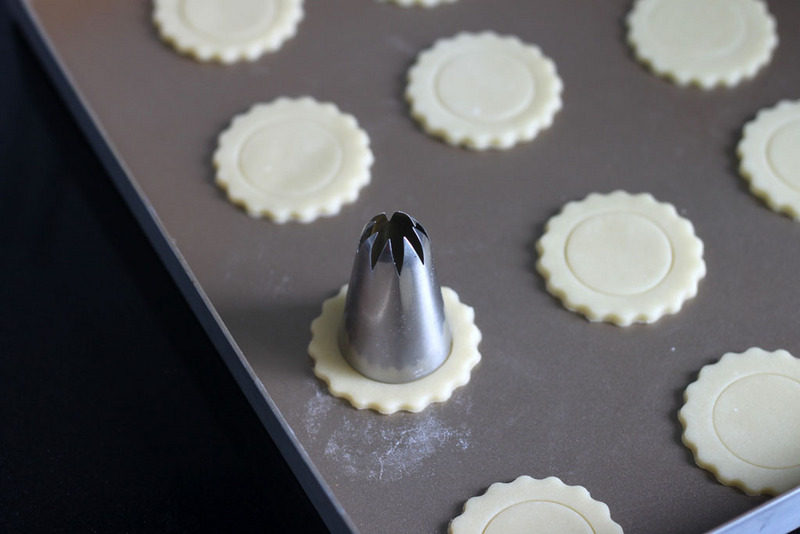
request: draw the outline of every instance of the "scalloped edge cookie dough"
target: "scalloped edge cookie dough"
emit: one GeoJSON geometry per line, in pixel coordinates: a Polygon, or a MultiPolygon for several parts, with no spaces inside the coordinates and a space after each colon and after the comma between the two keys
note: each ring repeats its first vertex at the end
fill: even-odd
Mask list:
{"type": "Polygon", "coordinates": [[[314,362],[314,374],[327,384],[331,395],[345,399],[357,409],[371,409],[386,415],[400,411],[419,412],[431,404],[448,400],[455,389],[469,382],[472,370],[481,358],[478,346],[481,340],[481,333],[474,323],[474,309],[461,303],[456,292],[448,287],[442,287],[445,315],[452,331],[453,343],[449,357],[435,372],[412,382],[399,384],[385,383],[369,379],[352,368],[341,354],[338,343],[338,334],[342,320],[347,289],[346,284],[336,296],[323,302],[322,314],[311,323],[312,338],[308,350],[314,362]]]}
{"type": "Polygon", "coordinates": [[[702,241],[695,235],[692,223],[679,215],[671,204],[657,201],[648,193],[632,195],[623,191],[616,191],[609,194],[592,193],[582,200],[567,203],[560,213],[547,222],[545,232],[536,245],[539,256],[536,269],[545,278],[547,291],[558,298],[567,309],[582,314],[591,321],[604,321],[627,327],[634,322],[651,323],[665,315],[677,313],[685,301],[696,295],[699,281],[706,273],[702,241]]]}
{"type": "Polygon", "coordinates": [[[760,110],[754,120],[745,125],[742,138],[736,150],[740,158],[740,175],[749,182],[751,192],[763,200],[774,211],[786,214],[800,222],[800,101],[784,101],[771,108],[760,110]]]}
{"type": "Polygon", "coordinates": [[[553,61],[542,54],[537,46],[524,43],[516,37],[498,35],[492,32],[462,33],[436,41],[433,46],[420,54],[408,74],[408,83],[405,94],[410,106],[411,114],[428,134],[441,138],[449,144],[479,150],[492,148],[508,149],[520,142],[532,140],[538,133],[552,124],[555,115],[562,106],[561,94],[563,85],[553,61]]]}
{"type": "Polygon", "coordinates": [[[284,42],[296,34],[297,27],[303,16],[303,0],[223,0],[154,0],[153,20],[159,31],[161,38],[181,53],[188,55],[199,61],[216,61],[227,65],[242,60],[253,61],[265,53],[279,49],[284,42]],[[236,4],[240,4],[241,11],[236,11],[236,4]]]}
{"type": "Polygon", "coordinates": [[[685,405],[679,411],[679,419],[684,428],[682,440],[693,453],[697,465],[713,473],[721,483],[738,488],[748,494],[779,494],[800,484],[800,360],[784,350],[769,352],[759,348],[751,348],[743,353],[727,353],[716,363],[704,366],[698,375],[698,379],[687,387],[684,394],[685,405]]]}
{"type": "Polygon", "coordinates": [[[392,3],[402,7],[412,7],[419,6],[427,8],[437,7],[441,5],[454,3],[458,0],[376,0],[381,3],[392,3]]]}
{"type": "Polygon", "coordinates": [[[778,40],[775,20],[762,0],[637,0],[627,18],[629,44],[638,60],[648,66],[654,72],[682,86],[693,84],[705,89],[721,86],[733,87],[743,80],[751,78],[770,61],[778,40]]]}
{"type": "Polygon", "coordinates": [[[464,505],[463,513],[451,521],[448,534],[519,534],[531,532],[592,532],[596,534],[622,534],[622,527],[612,520],[608,506],[592,498],[587,489],[581,486],[568,486],[558,478],[535,479],[528,476],[521,476],[510,483],[493,483],[483,495],[470,498],[464,505]]]}
{"type": "Polygon", "coordinates": [[[216,183],[226,191],[231,202],[243,207],[251,217],[267,216],[279,224],[292,220],[308,223],[320,216],[336,215],[343,205],[355,201],[361,188],[369,183],[371,166],[374,159],[369,146],[369,138],[352,115],[341,112],[334,104],[318,102],[308,96],[298,99],[280,98],[268,104],[257,104],[245,113],[234,117],[229,127],[220,136],[212,161],[217,169],[216,183]]]}

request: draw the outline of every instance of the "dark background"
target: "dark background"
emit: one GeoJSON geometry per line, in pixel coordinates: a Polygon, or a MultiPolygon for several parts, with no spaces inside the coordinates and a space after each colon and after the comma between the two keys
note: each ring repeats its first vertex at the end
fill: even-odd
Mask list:
{"type": "Polygon", "coordinates": [[[125,205],[1,2],[0,7],[0,532],[279,531],[325,532],[324,526],[125,205]]]}

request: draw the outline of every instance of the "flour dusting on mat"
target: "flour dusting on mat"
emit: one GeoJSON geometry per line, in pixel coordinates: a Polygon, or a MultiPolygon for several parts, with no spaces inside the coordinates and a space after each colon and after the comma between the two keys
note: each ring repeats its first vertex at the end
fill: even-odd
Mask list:
{"type": "Polygon", "coordinates": [[[372,419],[355,421],[348,419],[330,437],[325,448],[325,455],[341,468],[345,475],[352,478],[364,478],[377,481],[396,481],[419,470],[426,459],[441,449],[466,450],[469,446],[470,431],[466,426],[457,428],[447,426],[434,416],[412,416],[401,424],[389,427],[382,421],[372,419]]]}
{"type": "Polygon", "coordinates": [[[327,416],[333,405],[336,401],[329,395],[327,395],[321,388],[315,387],[315,394],[306,403],[306,414],[303,420],[306,432],[311,437],[316,436],[320,429],[321,423],[327,416]]]}

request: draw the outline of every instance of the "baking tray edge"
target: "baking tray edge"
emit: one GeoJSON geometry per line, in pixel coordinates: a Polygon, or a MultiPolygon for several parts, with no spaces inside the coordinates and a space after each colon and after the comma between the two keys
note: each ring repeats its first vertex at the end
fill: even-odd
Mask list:
{"type": "Polygon", "coordinates": [[[292,438],[293,433],[283,418],[279,415],[269,394],[259,386],[259,382],[241,354],[236,350],[203,293],[155,217],[148,203],[132,182],[81,100],[26,0],[5,0],[11,15],[30,45],[109,176],[193,312],[255,412],[330,531],[334,533],[356,533],[356,528],[297,442],[292,438]]]}

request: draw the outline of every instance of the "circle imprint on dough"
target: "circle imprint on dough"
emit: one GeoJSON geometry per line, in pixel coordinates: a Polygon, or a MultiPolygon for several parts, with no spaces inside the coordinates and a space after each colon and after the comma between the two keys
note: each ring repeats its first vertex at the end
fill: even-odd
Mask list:
{"type": "Polygon", "coordinates": [[[707,0],[703,1],[693,0],[663,1],[651,13],[648,26],[657,40],[667,46],[697,56],[706,57],[723,54],[730,51],[738,45],[744,37],[746,25],[740,7],[725,0],[707,0]]]}
{"type": "Polygon", "coordinates": [[[744,377],[727,386],[718,397],[713,408],[713,417],[715,432],[726,448],[739,459],[756,466],[773,469],[786,469],[800,466],[800,410],[795,408],[800,405],[800,382],[784,375],[764,373],[744,377]]]}
{"type": "Polygon", "coordinates": [[[324,128],[310,121],[282,121],[265,125],[250,135],[243,144],[238,158],[238,162],[242,175],[255,188],[271,195],[282,196],[301,196],[320,190],[332,181],[341,168],[343,159],[343,150],[336,138],[324,128]]]}
{"type": "Polygon", "coordinates": [[[512,505],[495,515],[488,523],[482,534],[528,534],[532,532],[556,532],[566,534],[593,534],[594,530],[584,517],[570,507],[557,502],[531,500],[512,505]]]}
{"type": "Polygon", "coordinates": [[[666,276],[671,268],[673,254],[669,239],[661,229],[647,218],[633,213],[619,212],[591,216],[574,227],[567,240],[565,248],[566,261],[571,271],[584,285],[598,292],[619,296],[641,294],[657,286],[666,276]]]}
{"type": "Polygon", "coordinates": [[[778,128],[770,138],[767,144],[767,158],[772,169],[776,176],[794,190],[800,191],[800,120],[796,120],[778,128]]]}
{"type": "Polygon", "coordinates": [[[535,81],[528,67],[520,61],[508,55],[488,52],[473,52],[460,55],[449,61],[441,67],[436,77],[436,90],[442,105],[455,114],[468,120],[495,122],[510,119],[524,110],[530,105],[535,93],[535,81]]]}
{"type": "Polygon", "coordinates": [[[183,0],[182,7],[182,13],[189,26],[210,37],[223,43],[256,37],[261,34],[272,25],[275,14],[275,0],[183,0]]]}

